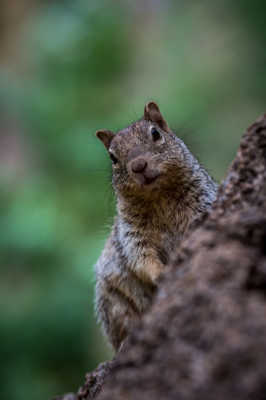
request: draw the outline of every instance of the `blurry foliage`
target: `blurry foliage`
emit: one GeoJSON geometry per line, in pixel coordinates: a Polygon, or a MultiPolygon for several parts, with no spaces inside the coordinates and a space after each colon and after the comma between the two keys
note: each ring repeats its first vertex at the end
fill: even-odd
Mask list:
{"type": "Polygon", "coordinates": [[[94,274],[93,266],[102,248],[111,223],[115,205],[111,191],[109,161],[104,149],[94,136],[95,130],[101,128],[120,129],[141,116],[144,104],[149,98],[158,101],[167,120],[217,179],[221,178],[233,157],[243,130],[264,110],[266,97],[265,51],[266,27],[264,23],[265,5],[243,1],[237,3],[204,1],[199,3],[149,1],[144,8],[143,2],[91,1],[79,0],[43,4],[27,26],[23,45],[28,68],[19,76],[2,69],[0,76],[1,133],[0,142],[0,213],[1,223],[0,242],[1,296],[0,300],[1,322],[0,336],[1,378],[0,398],[12,400],[46,399],[58,393],[75,390],[82,381],[82,376],[100,361],[111,356],[96,326],[93,308],[94,274]],[[11,163],[5,153],[14,151],[14,143],[17,149],[11,163]]]}

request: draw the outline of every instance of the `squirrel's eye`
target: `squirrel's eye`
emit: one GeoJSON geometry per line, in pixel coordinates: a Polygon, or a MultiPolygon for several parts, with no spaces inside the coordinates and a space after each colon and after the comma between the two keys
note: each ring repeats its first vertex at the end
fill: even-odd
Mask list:
{"type": "Polygon", "coordinates": [[[159,131],[154,127],[151,129],[151,134],[154,142],[155,141],[156,141],[160,139],[161,137],[161,135],[159,131]]]}
{"type": "Polygon", "coordinates": [[[109,153],[111,159],[114,165],[115,164],[119,161],[118,160],[113,154],[114,153],[109,153]]]}

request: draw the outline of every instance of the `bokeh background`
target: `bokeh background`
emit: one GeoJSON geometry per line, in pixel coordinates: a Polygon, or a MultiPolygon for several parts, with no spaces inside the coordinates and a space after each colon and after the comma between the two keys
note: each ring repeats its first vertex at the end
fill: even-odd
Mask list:
{"type": "Polygon", "coordinates": [[[89,0],[62,1],[18,0],[0,2],[0,222],[0,398],[4,400],[43,400],[64,392],[75,391],[82,382],[84,374],[112,355],[105,342],[96,323],[93,308],[94,279],[93,266],[99,255],[111,224],[115,208],[110,181],[110,162],[102,144],[95,137],[94,132],[99,128],[121,129],[142,115],[145,102],[152,99],[158,102],[169,124],[188,145],[215,178],[220,182],[234,156],[241,136],[247,126],[266,110],[266,3],[258,0],[221,1],[215,0],[191,1],[151,0],[147,1],[89,0]]]}

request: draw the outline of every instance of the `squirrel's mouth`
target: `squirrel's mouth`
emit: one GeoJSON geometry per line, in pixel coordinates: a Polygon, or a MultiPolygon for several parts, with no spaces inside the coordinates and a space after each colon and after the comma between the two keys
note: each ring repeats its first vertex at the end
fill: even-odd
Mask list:
{"type": "Polygon", "coordinates": [[[144,172],[140,173],[134,173],[134,180],[139,184],[143,186],[148,185],[150,185],[157,180],[160,175],[159,171],[155,170],[145,170],[144,172]]]}

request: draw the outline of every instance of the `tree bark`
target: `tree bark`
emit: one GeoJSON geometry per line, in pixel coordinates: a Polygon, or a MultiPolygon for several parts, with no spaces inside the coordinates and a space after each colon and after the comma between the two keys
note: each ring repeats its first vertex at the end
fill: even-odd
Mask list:
{"type": "Polygon", "coordinates": [[[266,114],[251,126],[241,140],[239,149],[226,178],[219,188],[218,197],[210,214],[204,217],[200,224],[193,226],[181,246],[173,256],[171,264],[162,279],[159,290],[152,307],[129,337],[124,351],[116,356],[116,360],[88,375],[85,383],[78,395],[72,397],[81,400],[86,400],[97,397],[97,400],[165,400],[184,400],[265,399],[266,377],[266,114]]]}

